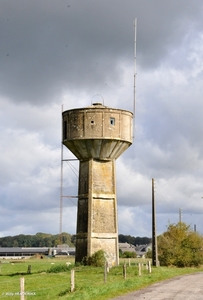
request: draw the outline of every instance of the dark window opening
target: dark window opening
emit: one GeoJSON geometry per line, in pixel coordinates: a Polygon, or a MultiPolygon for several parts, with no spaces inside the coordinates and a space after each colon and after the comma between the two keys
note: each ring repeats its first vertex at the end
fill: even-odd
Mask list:
{"type": "Polygon", "coordinates": [[[110,123],[111,125],[115,125],[115,118],[110,118],[110,123]]]}
{"type": "Polygon", "coordinates": [[[67,139],[67,121],[64,121],[63,124],[63,138],[64,140],[67,139]]]}
{"type": "Polygon", "coordinates": [[[94,121],[92,119],[91,124],[94,124],[94,121]]]}

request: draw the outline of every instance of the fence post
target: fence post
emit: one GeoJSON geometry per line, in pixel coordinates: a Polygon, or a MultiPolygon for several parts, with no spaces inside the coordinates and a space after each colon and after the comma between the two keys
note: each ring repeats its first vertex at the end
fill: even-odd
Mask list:
{"type": "Polygon", "coordinates": [[[151,273],[151,262],[149,260],[148,265],[148,272],[151,273]]]}
{"type": "Polygon", "coordinates": [[[73,292],[75,288],[75,271],[73,268],[71,271],[71,292],[73,292]]]}
{"type": "Polygon", "coordinates": [[[27,274],[31,274],[31,265],[28,265],[27,274]]]}
{"type": "Polygon", "coordinates": [[[22,278],[24,277],[20,278],[20,299],[23,300],[24,300],[24,278],[22,278]]]}
{"type": "Polygon", "coordinates": [[[131,266],[131,261],[129,257],[128,262],[129,266],[131,266]]]}
{"type": "Polygon", "coordinates": [[[110,270],[109,264],[109,263],[110,262],[106,261],[106,268],[108,274],[109,272],[109,268],[110,270]]]}
{"type": "Polygon", "coordinates": [[[124,263],[123,268],[123,276],[125,280],[126,278],[126,263],[124,263]]]}
{"type": "Polygon", "coordinates": [[[138,273],[140,277],[141,275],[141,264],[139,262],[138,267],[138,273]]]}
{"type": "Polygon", "coordinates": [[[107,261],[105,261],[104,268],[104,283],[108,282],[107,281],[107,261]]]}

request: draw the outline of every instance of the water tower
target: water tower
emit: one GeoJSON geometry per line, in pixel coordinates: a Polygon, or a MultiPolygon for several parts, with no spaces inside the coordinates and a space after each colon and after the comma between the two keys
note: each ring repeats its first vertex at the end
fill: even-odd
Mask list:
{"type": "Polygon", "coordinates": [[[115,161],[132,143],[132,124],[133,114],[129,111],[107,107],[100,103],[95,103],[88,107],[68,110],[62,113],[63,121],[63,144],[80,160],[79,172],[78,203],[76,245],[76,262],[81,262],[84,256],[90,256],[100,249],[104,250],[107,256],[108,261],[114,264],[119,264],[118,237],[117,210],[116,189],[116,178],[115,161]]]}

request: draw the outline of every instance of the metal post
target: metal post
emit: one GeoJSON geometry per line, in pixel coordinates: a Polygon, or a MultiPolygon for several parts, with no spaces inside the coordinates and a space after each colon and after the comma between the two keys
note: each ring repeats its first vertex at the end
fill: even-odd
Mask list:
{"type": "Polygon", "coordinates": [[[136,98],[136,77],[137,73],[136,68],[136,43],[137,27],[137,20],[135,17],[134,24],[134,91],[133,108],[133,120],[134,118],[133,127],[133,137],[134,139],[135,125],[135,114],[136,98]]]}
{"type": "MultiPolygon", "coordinates": [[[[60,222],[59,226],[60,244],[62,244],[62,225],[63,209],[63,142],[62,144],[63,138],[63,121],[62,119],[61,128],[61,171],[60,188],[60,222]]],[[[61,107],[61,113],[63,113],[63,104],[61,107]]]]}

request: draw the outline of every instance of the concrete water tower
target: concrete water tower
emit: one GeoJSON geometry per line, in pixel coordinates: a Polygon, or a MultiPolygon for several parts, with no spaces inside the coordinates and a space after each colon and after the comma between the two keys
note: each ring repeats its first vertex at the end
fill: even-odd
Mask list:
{"type": "Polygon", "coordinates": [[[76,262],[81,262],[85,256],[90,256],[100,249],[104,250],[107,256],[108,261],[114,264],[119,264],[118,235],[117,212],[116,187],[116,178],[115,161],[132,143],[132,123],[133,115],[130,111],[112,108],[107,107],[100,103],[95,103],[89,107],[67,110],[62,113],[63,121],[63,144],[80,160],[79,175],[78,200],[76,247],[76,262]]]}

